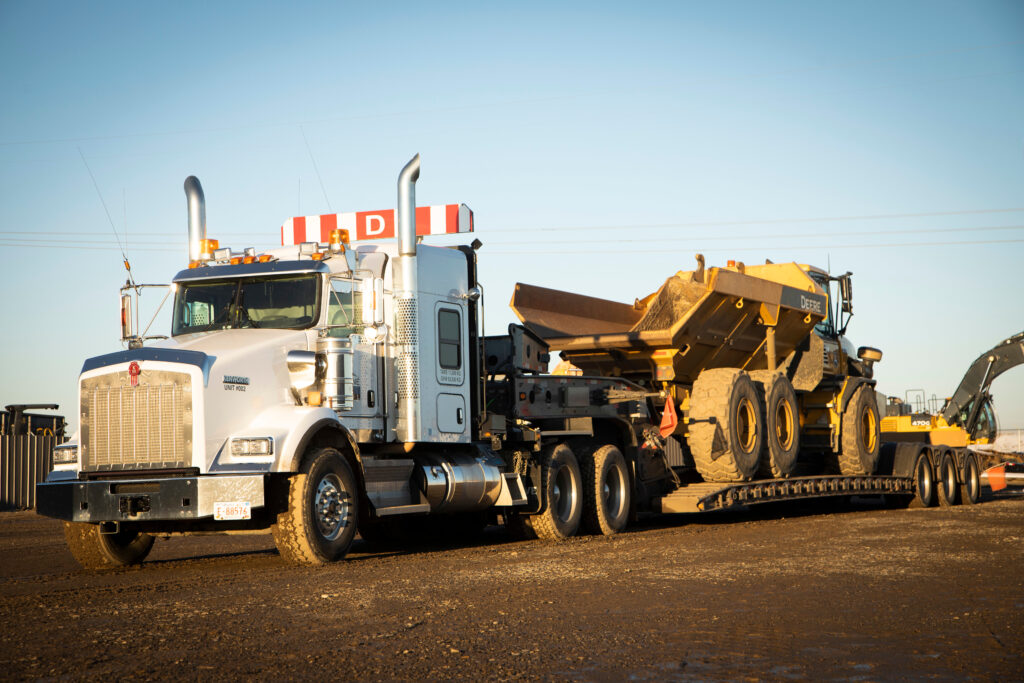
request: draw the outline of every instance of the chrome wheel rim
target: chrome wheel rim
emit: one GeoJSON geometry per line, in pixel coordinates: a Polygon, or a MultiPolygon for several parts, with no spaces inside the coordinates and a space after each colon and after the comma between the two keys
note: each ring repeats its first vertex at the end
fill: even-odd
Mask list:
{"type": "Polygon", "coordinates": [[[574,485],[572,469],[563,464],[557,471],[554,476],[551,506],[557,518],[563,522],[569,521],[573,514],[576,503],[576,489],[574,485]]]}
{"type": "Polygon", "coordinates": [[[344,531],[347,526],[349,507],[348,497],[344,486],[336,474],[331,473],[322,477],[317,486],[314,503],[314,515],[316,524],[323,538],[329,541],[334,541],[344,531]]]}
{"type": "Polygon", "coordinates": [[[921,458],[918,462],[916,481],[918,493],[920,500],[927,503],[932,498],[932,478],[929,464],[925,458],[921,458]]]}

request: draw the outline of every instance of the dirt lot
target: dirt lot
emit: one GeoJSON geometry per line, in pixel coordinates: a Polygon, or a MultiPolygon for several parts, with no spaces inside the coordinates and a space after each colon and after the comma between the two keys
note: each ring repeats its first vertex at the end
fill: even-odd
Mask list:
{"type": "Polygon", "coordinates": [[[268,535],[160,539],[149,561],[137,568],[99,573],[79,571],[64,548],[60,524],[25,513],[0,514],[0,670],[4,679],[69,677],[89,679],[174,678],[481,679],[637,680],[774,679],[1020,679],[1024,642],[1024,497],[1017,495],[950,509],[888,510],[869,505],[772,507],[714,516],[657,518],[615,538],[580,538],[562,545],[511,540],[495,527],[479,542],[376,553],[358,540],[349,561],[317,570],[283,565],[268,535]]]}

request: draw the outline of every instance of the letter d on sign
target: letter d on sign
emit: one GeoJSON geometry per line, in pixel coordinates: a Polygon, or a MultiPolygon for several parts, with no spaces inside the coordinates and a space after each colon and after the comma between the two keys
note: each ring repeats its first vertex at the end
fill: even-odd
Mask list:
{"type": "Polygon", "coordinates": [[[381,235],[385,230],[386,224],[384,217],[379,215],[366,215],[366,235],[369,237],[381,235]]]}

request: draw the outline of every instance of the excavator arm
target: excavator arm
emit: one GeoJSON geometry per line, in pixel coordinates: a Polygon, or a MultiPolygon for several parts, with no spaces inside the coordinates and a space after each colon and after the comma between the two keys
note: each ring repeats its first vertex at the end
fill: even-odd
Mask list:
{"type": "Polygon", "coordinates": [[[995,378],[1010,369],[1024,363],[1024,331],[1002,342],[978,357],[968,369],[952,397],[943,408],[941,415],[949,425],[962,427],[973,438],[983,406],[991,400],[988,391],[995,378]]]}

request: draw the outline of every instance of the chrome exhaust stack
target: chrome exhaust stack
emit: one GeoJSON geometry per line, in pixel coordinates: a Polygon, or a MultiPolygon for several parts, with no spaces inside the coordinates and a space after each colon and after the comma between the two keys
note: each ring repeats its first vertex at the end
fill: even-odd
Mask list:
{"type": "Polygon", "coordinates": [[[422,423],[419,397],[418,328],[418,306],[417,297],[418,285],[417,264],[415,184],[419,177],[420,159],[418,154],[405,165],[398,178],[397,189],[397,225],[398,255],[395,266],[394,306],[397,353],[398,413],[396,432],[398,440],[408,443],[422,441],[422,423]]]}
{"type": "Polygon", "coordinates": [[[184,188],[187,199],[188,211],[188,232],[189,262],[199,261],[201,252],[201,241],[206,239],[206,228],[205,197],[199,180],[194,176],[190,176],[185,180],[184,188]]]}

